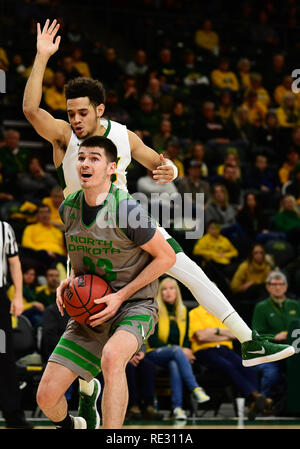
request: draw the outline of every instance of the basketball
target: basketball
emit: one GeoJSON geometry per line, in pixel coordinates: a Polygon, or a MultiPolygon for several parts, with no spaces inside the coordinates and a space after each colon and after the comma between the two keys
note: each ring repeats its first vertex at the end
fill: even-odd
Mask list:
{"type": "Polygon", "coordinates": [[[97,304],[93,303],[95,299],[99,299],[111,293],[111,289],[108,283],[100,277],[93,274],[87,274],[85,275],[81,275],[72,280],[69,286],[64,290],[63,297],[65,309],[69,316],[73,318],[76,321],[82,324],[89,324],[89,317],[102,310],[107,306],[103,303],[97,304]]]}

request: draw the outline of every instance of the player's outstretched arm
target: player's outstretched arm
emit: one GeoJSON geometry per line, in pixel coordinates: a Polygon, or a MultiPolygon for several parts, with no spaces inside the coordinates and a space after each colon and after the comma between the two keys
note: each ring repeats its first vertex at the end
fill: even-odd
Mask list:
{"type": "Polygon", "coordinates": [[[25,88],[23,100],[23,110],[24,114],[28,120],[33,126],[39,135],[52,143],[58,141],[65,140],[65,134],[71,132],[68,123],[61,120],[57,120],[50,114],[46,111],[40,108],[40,104],[42,96],[42,89],[44,73],[49,59],[58,49],[60,41],[60,36],[55,38],[59,28],[59,25],[55,19],[51,25],[48,18],[42,30],[39,23],[37,25],[37,51],[33,66],[25,88]]]}
{"type": "Polygon", "coordinates": [[[157,152],[146,145],[143,142],[136,134],[131,131],[128,131],[128,134],[132,157],[136,160],[141,164],[153,172],[153,177],[157,182],[157,184],[164,184],[169,182],[173,180],[177,177],[178,171],[176,166],[170,160],[163,157],[163,155],[159,155],[157,152]]]}

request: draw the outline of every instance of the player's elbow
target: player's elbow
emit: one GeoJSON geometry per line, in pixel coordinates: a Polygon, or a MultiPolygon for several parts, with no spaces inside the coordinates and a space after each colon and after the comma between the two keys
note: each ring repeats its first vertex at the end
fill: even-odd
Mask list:
{"type": "Polygon", "coordinates": [[[175,264],[176,260],[176,255],[173,249],[168,245],[168,248],[165,250],[164,248],[163,254],[164,264],[166,268],[166,272],[168,270],[175,264]]]}
{"type": "Polygon", "coordinates": [[[33,106],[26,102],[23,102],[23,112],[26,118],[30,121],[32,121],[36,115],[38,111],[37,110],[37,109],[33,107],[33,106]]]}

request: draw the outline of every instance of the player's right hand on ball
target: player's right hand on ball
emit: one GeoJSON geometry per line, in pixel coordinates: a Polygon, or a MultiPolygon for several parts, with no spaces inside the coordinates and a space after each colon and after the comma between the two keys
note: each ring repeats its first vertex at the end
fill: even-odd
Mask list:
{"type": "Polygon", "coordinates": [[[58,308],[61,315],[62,316],[64,316],[64,308],[63,293],[65,289],[69,286],[70,283],[75,276],[72,272],[71,276],[61,282],[59,286],[56,291],[56,303],[58,308]]]}
{"type": "Polygon", "coordinates": [[[61,38],[60,36],[56,36],[55,42],[54,39],[56,34],[60,26],[56,19],[52,23],[49,27],[50,20],[48,18],[41,32],[41,27],[39,22],[37,25],[37,49],[38,53],[44,56],[49,57],[55,53],[58,49],[61,38]]]}

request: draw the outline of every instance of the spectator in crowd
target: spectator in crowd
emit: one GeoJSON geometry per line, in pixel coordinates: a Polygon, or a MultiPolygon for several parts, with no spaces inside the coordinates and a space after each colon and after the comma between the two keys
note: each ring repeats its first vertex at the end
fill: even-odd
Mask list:
{"type": "Polygon", "coordinates": [[[234,207],[229,203],[229,197],[228,192],[225,186],[220,184],[215,184],[212,188],[210,201],[208,203],[205,208],[205,222],[206,226],[213,220],[220,224],[222,230],[233,225],[236,223],[236,211],[234,207]]]}
{"type": "Polygon", "coordinates": [[[230,165],[236,167],[236,175],[237,179],[241,179],[242,173],[241,175],[240,160],[237,148],[232,147],[228,147],[230,148],[227,148],[224,160],[224,163],[218,166],[217,169],[217,175],[221,175],[220,176],[224,175],[225,165],[230,165]]]}
{"type": "Polygon", "coordinates": [[[17,182],[18,187],[22,193],[22,197],[24,200],[36,202],[36,201],[40,201],[46,196],[48,196],[52,188],[57,185],[57,180],[49,173],[45,172],[42,166],[41,162],[39,158],[34,156],[29,159],[28,164],[28,172],[24,172],[20,177],[17,182]]]}
{"type": "Polygon", "coordinates": [[[238,212],[236,218],[242,229],[245,234],[246,240],[250,244],[255,241],[259,233],[266,232],[268,227],[265,222],[262,212],[262,210],[258,196],[252,192],[247,192],[244,197],[242,208],[238,212]]]}
{"type": "MultiPolygon", "coordinates": [[[[279,179],[281,184],[283,185],[287,183],[292,180],[292,175],[296,175],[298,169],[300,172],[300,155],[298,151],[292,146],[287,150],[287,151],[284,162],[283,163],[279,169],[278,172],[279,179]],[[297,169],[296,171],[296,167],[298,167],[297,169]]],[[[295,197],[297,198],[300,196],[295,190],[295,197]]]]}
{"type": "Polygon", "coordinates": [[[247,145],[252,144],[255,135],[255,131],[256,127],[252,123],[250,119],[250,112],[247,106],[242,105],[237,108],[233,118],[235,126],[235,138],[243,143],[247,145]]]}
{"type": "Polygon", "coordinates": [[[3,178],[3,183],[11,185],[16,182],[16,178],[22,173],[26,171],[28,160],[29,155],[29,151],[21,146],[20,145],[20,133],[16,130],[12,129],[8,129],[5,133],[5,137],[4,144],[0,149],[0,161],[2,165],[2,169],[1,171],[3,178]]]}
{"type": "Polygon", "coordinates": [[[283,53],[275,53],[272,58],[271,64],[265,64],[265,72],[263,75],[265,86],[268,91],[272,95],[275,89],[282,81],[284,77],[289,71],[287,67],[286,58],[283,53]]]}
{"type": "Polygon", "coordinates": [[[46,89],[44,95],[45,104],[51,113],[57,118],[65,119],[66,115],[66,100],[64,92],[64,87],[66,80],[65,76],[63,71],[56,71],[54,75],[54,82],[53,86],[46,89]]]}
{"type": "Polygon", "coordinates": [[[185,410],[183,410],[183,381],[198,403],[204,403],[210,399],[198,384],[192,369],[192,364],[195,359],[190,348],[188,333],[189,326],[187,309],[182,300],[181,293],[176,280],[168,277],[160,281],[158,292],[156,299],[158,303],[159,311],[159,320],[155,328],[155,332],[151,335],[147,341],[147,353],[146,358],[151,361],[156,365],[163,367],[168,367],[170,376],[171,392],[171,405],[174,419],[183,420],[187,418],[185,410]]]}
{"type": "Polygon", "coordinates": [[[256,91],[252,89],[249,89],[246,95],[246,99],[244,103],[243,104],[244,107],[248,109],[249,113],[249,117],[250,123],[254,126],[258,127],[263,125],[267,111],[267,110],[263,103],[260,102],[256,91]]]}
{"type": "Polygon", "coordinates": [[[248,299],[255,301],[257,300],[266,294],[265,288],[265,284],[267,277],[270,272],[272,267],[266,257],[264,247],[258,243],[254,243],[246,260],[239,265],[231,281],[231,288],[237,300],[248,299]]]}
{"type": "Polygon", "coordinates": [[[137,83],[135,78],[131,76],[126,76],[122,82],[122,85],[118,93],[120,105],[121,106],[131,115],[134,110],[138,107],[138,90],[137,83]]]}
{"type": "Polygon", "coordinates": [[[45,308],[52,304],[56,304],[56,291],[60,283],[60,274],[56,267],[50,267],[45,271],[46,284],[36,287],[36,299],[39,303],[43,304],[45,308]]]}
{"type": "Polygon", "coordinates": [[[142,49],[138,49],[137,51],[136,49],[134,60],[130,60],[127,64],[126,66],[126,70],[125,70],[127,75],[137,78],[144,78],[146,75],[149,69],[147,61],[147,53],[142,49]]]}
{"type": "Polygon", "coordinates": [[[137,191],[145,194],[150,198],[152,193],[156,193],[160,194],[162,193],[166,193],[170,195],[177,193],[177,189],[173,181],[170,182],[165,184],[157,184],[156,180],[153,179],[153,175],[151,170],[147,170],[147,174],[146,175],[139,178],[137,182],[137,191]]]}
{"type": "Polygon", "coordinates": [[[63,230],[64,226],[59,213],[59,207],[64,200],[63,190],[62,189],[59,185],[55,185],[51,190],[50,192],[50,196],[43,198],[42,203],[42,204],[46,204],[50,209],[50,218],[51,224],[61,230],[63,230]]]}
{"type": "Polygon", "coordinates": [[[187,145],[190,143],[193,136],[193,128],[192,117],[187,108],[182,101],[175,101],[170,118],[172,125],[173,134],[181,140],[183,144],[187,145]]]}
{"type": "MultiPolygon", "coordinates": [[[[30,321],[34,328],[37,328],[41,323],[43,315],[44,309],[44,304],[37,299],[36,284],[36,272],[34,268],[28,267],[23,270],[23,304],[24,308],[22,314],[27,317],[30,321]]],[[[12,284],[7,291],[8,298],[9,298],[11,302],[15,295],[15,288],[12,284]]]]}
{"type": "Polygon", "coordinates": [[[91,77],[91,71],[88,62],[84,61],[83,58],[83,49],[77,46],[73,49],[72,56],[73,60],[73,64],[75,68],[80,74],[81,76],[86,77],[91,77]]]}
{"type": "Polygon", "coordinates": [[[133,356],[126,366],[126,372],[129,396],[127,412],[127,419],[138,419],[159,420],[164,416],[156,410],[153,405],[155,390],[155,364],[151,362],[148,358],[145,358],[145,352],[141,350],[133,356]]]}
{"type": "Polygon", "coordinates": [[[192,195],[192,203],[195,208],[197,204],[197,198],[196,194],[200,193],[204,194],[204,204],[206,204],[210,197],[210,186],[208,182],[202,179],[201,170],[201,163],[196,160],[190,160],[187,166],[186,171],[186,175],[178,181],[177,185],[178,191],[183,197],[186,192],[192,195]]]}
{"type": "Polygon", "coordinates": [[[76,69],[74,65],[74,61],[71,55],[64,55],[60,63],[62,72],[65,76],[65,81],[66,83],[70,80],[75,78],[81,76],[80,72],[76,69]]]}
{"type": "Polygon", "coordinates": [[[278,123],[281,128],[292,128],[300,124],[300,117],[299,108],[295,99],[295,94],[289,93],[284,95],[281,104],[276,110],[277,117],[278,119],[278,123]]]}
{"type": "Polygon", "coordinates": [[[124,125],[129,126],[131,122],[131,118],[127,110],[123,108],[120,104],[118,95],[116,91],[112,90],[110,90],[109,92],[108,90],[106,97],[105,110],[104,117],[109,119],[115,121],[119,122],[124,125]]]}
{"type": "MultiPolygon", "coordinates": [[[[289,75],[285,75],[283,78],[282,82],[277,86],[276,87],[274,91],[274,99],[278,107],[279,106],[280,106],[285,95],[288,94],[292,93],[292,86],[294,79],[293,77],[289,75]]],[[[298,97],[299,99],[299,94],[294,94],[296,98],[298,101],[298,105],[299,107],[299,102],[298,97]]]]}
{"type": "Polygon", "coordinates": [[[263,104],[266,108],[268,108],[271,100],[270,96],[268,92],[262,84],[262,76],[260,73],[252,72],[250,75],[250,89],[253,89],[257,94],[258,101],[263,104]]]}
{"type": "Polygon", "coordinates": [[[274,224],[277,231],[286,233],[286,238],[293,244],[298,241],[300,233],[300,211],[298,207],[296,198],[292,194],[287,194],[283,196],[280,202],[279,212],[275,214],[274,220],[274,224]]]}
{"type": "Polygon", "coordinates": [[[210,279],[214,279],[216,283],[225,296],[230,297],[229,281],[236,269],[236,262],[233,260],[238,256],[238,252],[228,238],[224,237],[221,233],[220,224],[212,219],[207,226],[207,232],[202,238],[198,240],[194,247],[193,252],[193,256],[200,256],[203,261],[202,265],[205,272],[210,279]]]}
{"type": "Polygon", "coordinates": [[[63,233],[61,231],[51,224],[50,208],[46,205],[39,205],[37,215],[37,222],[38,223],[26,226],[22,237],[21,260],[29,260],[36,269],[39,275],[44,275],[46,269],[50,266],[56,266],[59,262],[66,266],[66,252],[63,233]]]}
{"type": "Polygon", "coordinates": [[[195,120],[195,130],[194,128],[195,137],[199,139],[207,144],[211,145],[213,144],[217,145],[228,144],[229,142],[229,137],[228,132],[225,126],[220,118],[216,115],[214,102],[208,101],[203,104],[202,109],[202,115],[199,120],[195,120]]]}
{"type": "Polygon", "coordinates": [[[206,73],[197,61],[195,52],[191,49],[186,49],[183,56],[183,62],[180,68],[180,77],[182,85],[187,89],[190,95],[201,95],[201,98],[205,98],[209,96],[210,92],[210,82],[209,78],[206,73]]]}
{"type": "Polygon", "coordinates": [[[202,142],[195,141],[192,146],[190,156],[185,158],[184,163],[185,167],[189,165],[190,160],[194,160],[200,163],[201,165],[201,174],[202,178],[207,178],[209,174],[207,165],[205,162],[205,147],[202,142]]]}
{"type": "MultiPolygon", "coordinates": [[[[286,295],[288,289],[288,285],[286,277],[282,272],[276,271],[269,274],[266,281],[266,289],[269,294],[267,298],[259,302],[255,305],[252,322],[253,327],[261,334],[270,334],[274,335],[274,340],[279,343],[286,343],[288,334],[287,330],[289,326],[290,321],[295,318],[300,318],[300,304],[298,300],[290,299],[286,295]]],[[[284,361],[276,361],[272,363],[265,363],[258,366],[256,368],[260,376],[261,388],[261,392],[266,395],[272,395],[273,390],[284,382],[285,366],[284,361]]]]}
{"type": "Polygon", "coordinates": [[[112,47],[110,47],[105,50],[103,63],[101,69],[101,80],[106,88],[107,89],[113,89],[113,90],[117,89],[122,78],[124,74],[123,68],[118,60],[116,49],[112,47]]]}
{"type": "Polygon", "coordinates": [[[216,56],[219,54],[219,36],[217,32],[213,30],[212,22],[208,19],[205,19],[200,29],[196,30],[194,40],[195,38],[195,44],[197,48],[205,51],[211,53],[216,56]]]}
{"type": "Polygon", "coordinates": [[[172,50],[168,48],[162,48],[159,53],[158,64],[154,68],[157,74],[158,78],[162,77],[165,79],[165,83],[170,87],[174,87],[179,84],[179,70],[174,61],[172,50]]]}
{"type": "Polygon", "coordinates": [[[154,110],[162,114],[170,114],[174,103],[174,98],[167,89],[165,89],[160,79],[159,80],[156,75],[154,76],[150,76],[145,92],[145,94],[150,96],[154,103],[154,110]]]}
{"type": "Polygon", "coordinates": [[[241,205],[242,199],[242,185],[241,181],[239,177],[239,167],[235,164],[229,163],[225,163],[223,175],[216,176],[215,182],[223,185],[226,187],[228,194],[229,204],[234,206],[237,209],[241,205]]]}
{"type": "Polygon", "coordinates": [[[229,89],[234,92],[238,91],[240,87],[237,78],[236,74],[230,70],[229,59],[222,57],[219,62],[218,67],[211,72],[211,77],[212,85],[218,93],[224,89],[229,89]]]}
{"type": "Polygon", "coordinates": [[[269,22],[269,17],[266,11],[263,9],[259,11],[257,21],[252,27],[252,32],[251,39],[252,37],[252,42],[260,48],[266,51],[270,50],[278,44],[278,37],[273,27],[269,22]]]}
{"type": "Polygon", "coordinates": [[[251,63],[249,59],[247,58],[242,58],[238,61],[237,68],[237,77],[242,93],[246,91],[246,89],[249,89],[251,84],[250,83],[250,77],[251,63]]]}
{"type": "Polygon", "coordinates": [[[180,153],[181,151],[179,139],[177,137],[173,137],[167,141],[164,152],[164,156],[167,158],[171,159],[172,161],[176,166],[178,170],[178,177],[181,178],[185,176],[184,165],[180,159],[180,153]]]}
{"type": "Polygon", "coordinates": [[[270,207],[270,204],[275,205],[278,203],[280,192],[280,185],[278,176],[278,172],[274,169],[270,167],[268,163],[268,159],[267,155],[263,154],[256,154],[254,165],[249,169],[248,175],[245,175],[245,188],[252,190],[259,194],[264,205],[268,204],[270,207]]]}
{"type": "Polygon", "coordinates": [[[235,351],[233,347],[233,341],[235,338],[225,325],[199,305],[199,306],[190,310],[189,315],[190,324],[189,327],[189,334],[192,350],[198,363],[218,372],[222,376],[228,378],[234,387],[246,400],[248,407],[248,418],[252,420],[259,414],[263,414],[266,409],[271,409],[272,400],[260,392],[259,381],[255,368],[243,367],[240,354],[235,351]]]}
{"type": "Polygon", "coordinates": [[[168,119],[162,119],[160,123],[159,132],[154,135],[152,140],[154,149],[158,152],[160,153],[164,150],[168,140],[172,138],[172,124],[170,120],[168,119]]]}
{"type": "Polygon", "coordinates": [[[234,106],[231,92],[229,89],[225,89],[220,93],[219,103],[218,107],[216,111],[217,115],[221,118],[222,122],[226,125],[231,124],[233,120],[234,108],[234,106]]]}
{"type": "Polygon", "coordinates": [[[279,126],[277,115],[275,111],[269,109],[265,117],[265,121],[261,126],[256,128],[256,132],[254,136],[254,141],[257,146],[265,147],[271,156],[273,160],[277,162],[280,158],[282,153],[282,149],[284,148],[284,144],[280,127],[279,126]]]}
{"type": "Polygon", "coordinates": [[[150,95],[143,95],[140,100],[139,109],[135,111],[133,118],[133,125],[135,129],[139,129],[145,134],[154,135],[158,132],[159,128],[160,119],[160,115],[154,108],[154,101],[150,95]]]}

